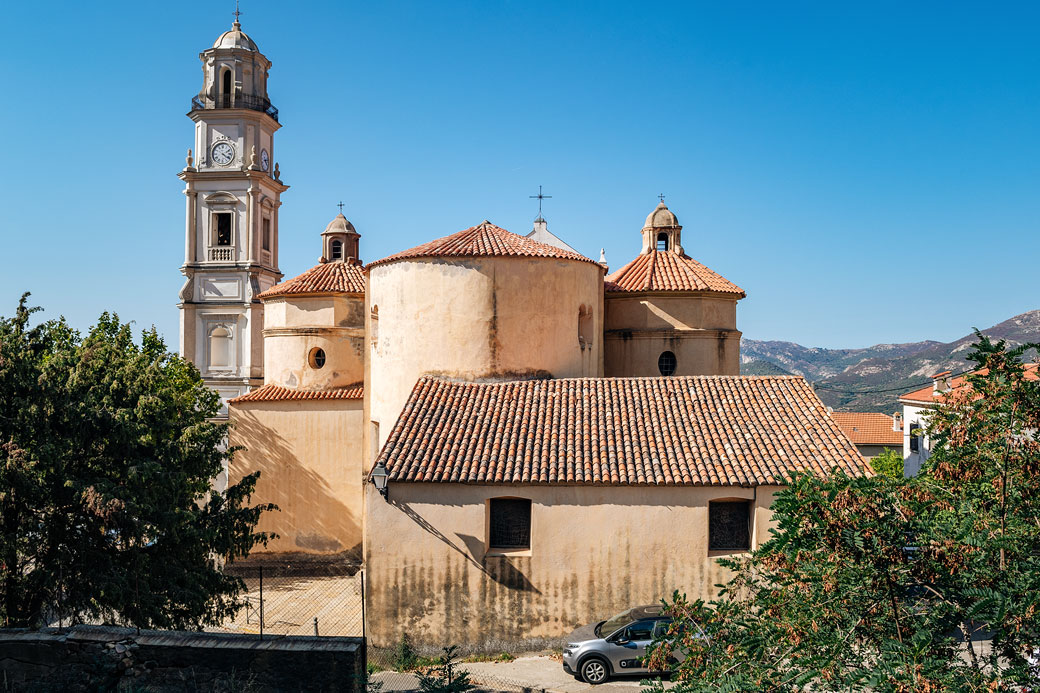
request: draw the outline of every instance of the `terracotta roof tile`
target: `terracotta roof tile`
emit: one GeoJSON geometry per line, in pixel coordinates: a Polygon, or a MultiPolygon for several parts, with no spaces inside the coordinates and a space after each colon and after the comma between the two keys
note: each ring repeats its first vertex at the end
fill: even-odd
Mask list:
{"type": "Polygon", "coordinates": [[[708,291],[735,294],[742,298],[747,296],[742,289],[683,253],[651,249],[648,253],[640,255],[617,271],[606,277],[606,292],[691,291],[708,291]]]}
{"type": "Polygon", "coordinates": [[[302,274],[279,284],[261,293],[258,297],[262,299],[285,295],[307,294],[346,293],[364,294],[366,285],[364,268],[358,261],[346,261],[344,262],[326,262],[313,267],[302,274]]]}
{"type": "Polygon", "coordinates": [[[404,259],[430,257],[470,257],[495,256],[540,257],[566,259],[587,262],[599,265],[595,261],[581,254],[536,241],[503,229],[485,220],[481,224],[370,263],[369,267],[404,259]]]}
{"type": "Polygon", "coordinates": [[[464,383],[423,376],[417,383],[378,459],[387,465],[391,480],[418,482],[649,485],[750,485],[778,483],[790,470],[810,470],[823,473],[839,468],[851,474],[870,474],[857,450],[832,420],[808,384],[800,377],[695,376],[660,378],[601,378],[534,380],[497,383],[464,383]]]}
{"type": "MultiPolygon", "coordinates": [[[[936,393],[933,384],[900,396],[899,401],[911,404],[934,404],[943,402],[949,392],[959,390],[967,385],[966,376],[962,375],[949,379],[949,389],[943,392],[936,393]]],[[[1025,379],[1035,381],[1039,379],[1038,370],[1039,364],[1025,364],[1025,379]]],[[[949,370],[932,377],[943,377],[950,374],[949,370]]],[[[988,369],[981,369],[976,373],[985,374],[988,369]]]]}
{"type": "Polygon", "coordinates": [[[863,445],[894,445],[901,446],[903,442],[903,430],[893,430],[894,417],[881,413],[855,412],[832,412],[831,416],[854,444],[863,445]]]}
{"type": "Polygon", "coordinates": [[[363,386],[361,382],[341,388],[318,390],[299,390],[270,385],[265,385],[228,401],[232,403],[267,401],[309,400],[330,400],[353,399],[359,400],[363,398],[363,386]]]}

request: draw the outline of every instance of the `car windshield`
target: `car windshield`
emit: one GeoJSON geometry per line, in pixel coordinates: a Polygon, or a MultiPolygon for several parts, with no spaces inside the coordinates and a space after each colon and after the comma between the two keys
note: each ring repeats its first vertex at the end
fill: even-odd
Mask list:
{"type": "Polygon", "coordinates": [[[620,613],[601,623],[595,630],[597,637],[605,637],[611,634],[617,630],[631,623],[635,620],[633,613],[637,610],[633,608],[620,613]]]}

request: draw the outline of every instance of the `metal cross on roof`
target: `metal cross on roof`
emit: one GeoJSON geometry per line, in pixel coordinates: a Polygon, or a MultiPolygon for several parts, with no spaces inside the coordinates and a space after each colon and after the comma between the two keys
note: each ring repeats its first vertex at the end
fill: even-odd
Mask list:
{"type": "Polygon", "coordinates": [[[542,214],[542,201],[545,199],[550,199],[553,197],[550,195],[544,195],[542,191],[542,187],[540,184],[538,195],[528,196],[532,199],[539,199],[539,216],[543,215],[542,214]]]}
{"type": "Polygon", "coordinates": [[[344,202],[340,201],[337,206],[339,207],[340,211],[341,214],[344,206],[344,202]]]}
{"type": "Polygon", "coordinates": [[[660,202],[663,203],[664,201],[665,195],[662,193],[658,195],[660,202]]]}
{"type": "Polygon", "coordinates": [[[235,17],[235,22],[238,23],[240,15],[242,14],[239,9],[239,0],[236,0],[236,9],[234,13],[232,13],[235,17]]]}

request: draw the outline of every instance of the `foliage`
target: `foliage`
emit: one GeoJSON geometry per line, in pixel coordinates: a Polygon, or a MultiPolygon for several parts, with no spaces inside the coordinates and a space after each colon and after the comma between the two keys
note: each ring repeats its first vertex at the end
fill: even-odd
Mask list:
{"type": "Polygon", "coordinates": [[[401,638],[390,652],[388,657],[387,662],[391,668],[397,671],[409,671],[414,669],[420,665],[420,656],[418,652],[411,643],[408,633],[404,633],[401,638]]]}
{"type": "Polygon", "coordinates": [[[1040,429],[1040,386],[1025,376],[1020,359],[1028,344],[1012,351],[981,336],[970,357],[982,370],[968,378],[971,387],[952,393],[928,423],[934,452],[922,474],[910,480],[879,475],[869,478],[794,476],[774,502],[774,520],[778,523],[770,539],[750,555],[722,561],[735,572],[716,602],[689,601],[677,593],[666,605],[675,618],[670,632],[648,648],[651,668],[666,667],[669,656],[679,651],[687,657],[676,669],[677,691],[941,691],[1003,691],[1035,686],[1028,659],[1040,641],[1040,452],[1034,433],[1040,429]],[[992,653],[976,641],[992,635],[992,653]]]}
{"type": "Polygon", "coordinates": [[[875,473],[894,479],[901,479],[904,475],[904,460],[900,451],[893,449],[885,448],[882,453],[870,460],[871,467],[875,473]]]}
{"type": "Polygon", "coordinates": [[[0,623],[31,628],[60,618],[116,620],[139,627],[194,628],[219,622],[237,609],[242,582],[219,571],[219,561],[245,556],[258,543],[266,543],[267,535],[253,531],[260,514],[274,506],[247,505],[258,475],[250,475],[221,494],[212,490],[212,481],[232,459],[233,450],[224,449],[228,425],[208,420],[219,412],[219,397],[205,386],[193,365],[168,351],[153,327],[135,344],[130,327],[106,312],[84,338],[61,319],[30,326],[30,316],[38,310],[27,306],[24,295],[13,318],[0,320],[0,623]]]}
{"type": "Polygon", "coordinates": [[[419,674],[418,681],[422,693],[462,693],[476,689],[475,685],[470,682],[469,673],[458,669],[457,646],[453,645],[444,649],[444,654],[439,658],[437,666],[428,671],[419,674]]]}

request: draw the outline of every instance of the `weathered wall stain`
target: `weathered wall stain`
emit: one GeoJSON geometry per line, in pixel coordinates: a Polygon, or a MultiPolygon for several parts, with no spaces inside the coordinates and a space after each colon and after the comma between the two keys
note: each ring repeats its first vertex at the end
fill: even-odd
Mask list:
{"type": "MultiPolygon", "coordinates": [[[[369,634],[375,646],[389,647],[405,634],[432,653],[446,644],[458,644],[469,650],[538,648],[558,643],[573,629],[635,605],[654,603],[678,589],[693,598],[715,596],[715,584],[724,581],[728,574],[707,551],[707,501],[714,498],[755,497],[754,489],[597,487],[578,490],[572,487],[509,487],[508,495],[532,498],[532,543],[530,555],[482,556],[475,560],[473,541],[484,529],[486,499],[504,494],[502,487],[447,484],[395,484],[390,504],[377,497],[370,507],[367,553],[369,634]]],[[[756,498],[756,537],[762,536],[772,492],[760,489],[756,498]]]]}

